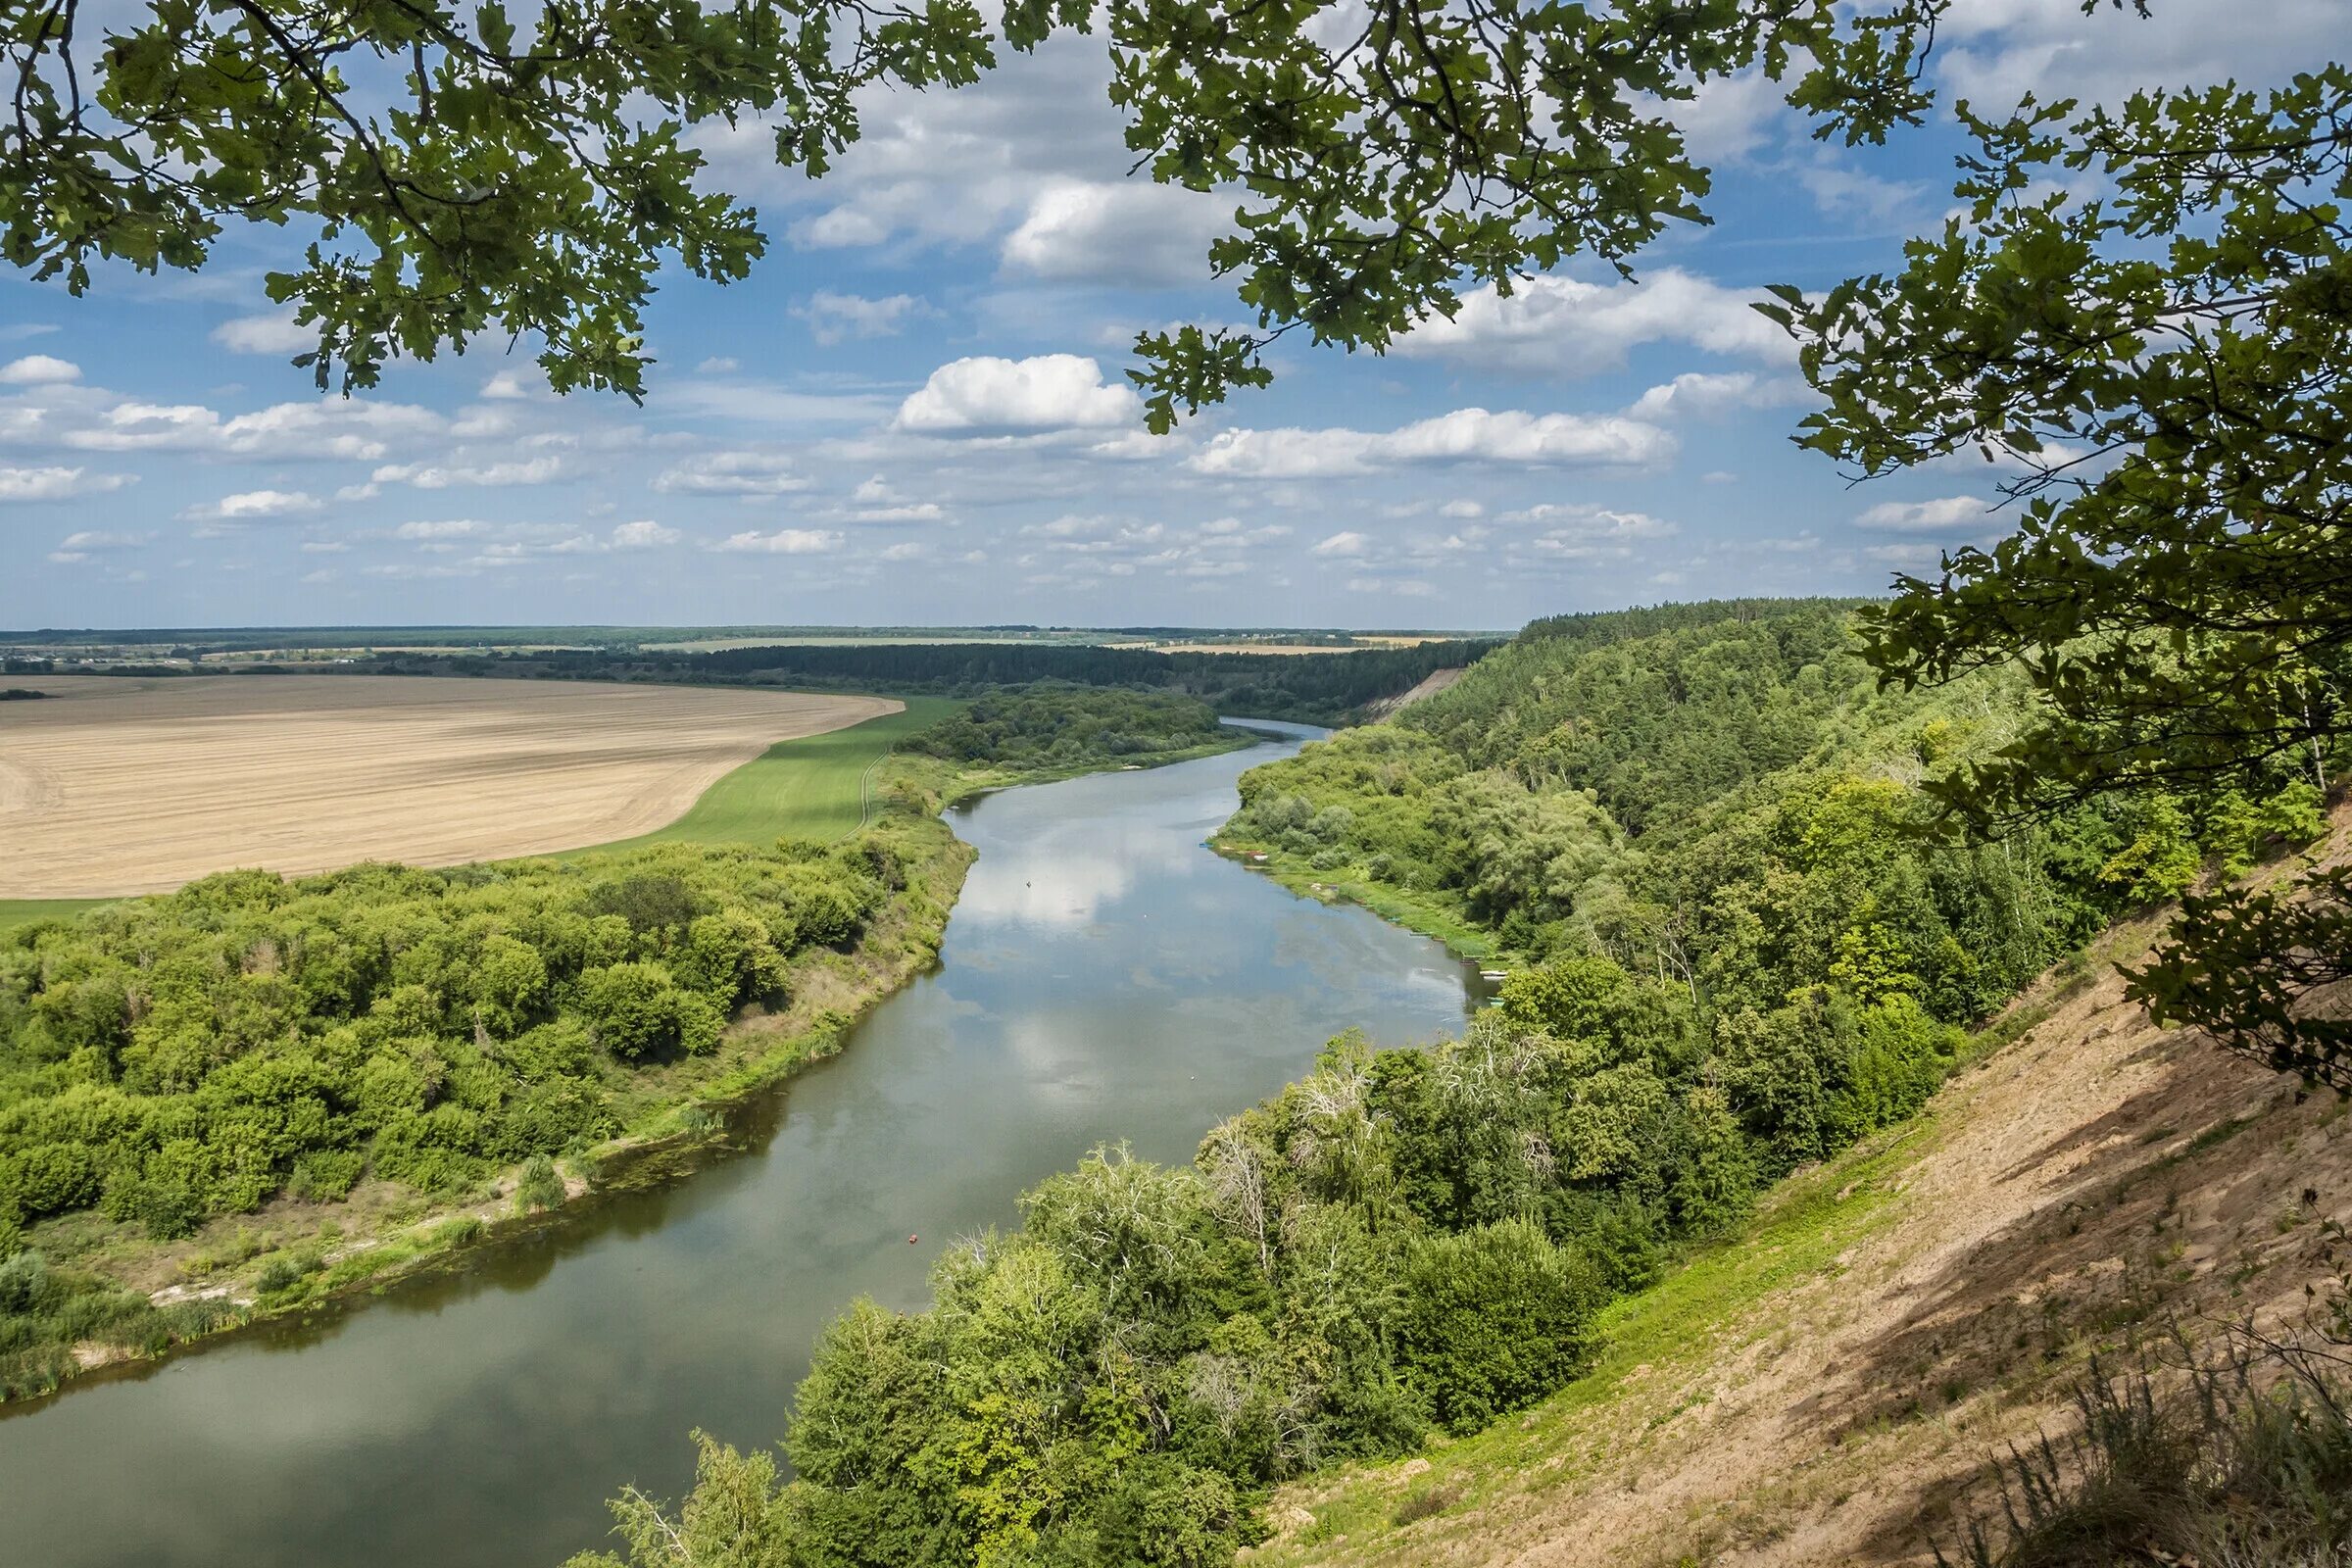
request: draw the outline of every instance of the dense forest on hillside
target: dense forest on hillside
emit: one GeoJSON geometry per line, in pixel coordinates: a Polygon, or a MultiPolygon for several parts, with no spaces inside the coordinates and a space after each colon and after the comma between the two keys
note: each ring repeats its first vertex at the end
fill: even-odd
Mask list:
{"type": "Polygon", "coordinates": [[[379,863],[292,880],[241,870],[16,933],[0,944],[0,1396],[48,1387],[73,1342],[157,1343],[202,1330],[207,1304],[163,1310],[90,1273],[52,1267],[23,1246],[26,1226],[84,1209],[144,1237],[167,1241],[279,1196],[331,1203],[367,1176],[441,1199],[466,1193],[499,1168],[587,1149],[640,1108],[639,1076],[710,1052],[740,1006],[785,1004],[803,961],[854,945],[889,902],[909,899],[909,866],[927,851],[898,831],[866,834],[841,848],[668,845],[580,858],[430,870],[379,863]]]}
{"type": "Polygon", "coordinates": [[[486,657],[414,653],[381,655],[340,671],[743,684],[975,696],[996,688],[1053,681],[1078,685],[1165,692],[1199,699],[1223,714],[1326,723],[1340,722],[1371,702],[1408,690],[1434,670],[1468,664],[1494,644],[1433,641],[1412,646],[1319,654],[1161,653],[1151,650],[1004,643],[771,646],[685,654],[651,650],[517,652],[486,657]]]}
{"type": "Polygon", "coordinates": [[[1228,741],[1244,745],[1246,738],[1220,724],[1212,708],[1196,699],[1159,693],[1058,685],[1011,688],[978,698],[957,714],[923,729],[902,744],[901,750],[959,763],[1024,771],[1051,771],[1110,761],[1145,763],[1195,754],[1228,741]]]}
{"type": "Polygon", "coordinates": [[[1215,1564],[1255,1537],[1249,1505],[1272,1484],[1330,1460],[1409,1451],[1432,1430],[1466,1432],[1544,1396],[1586,1364],[1600,1306],[1648,1283],[1677,1250],[1736,1223],[1770,1182],[1919,1108],[1960,1053],[1970,1024],[2113,914],[2319,828],[2316,793],[2287,781],[2259,801],[2106,803],[2009,841],[1972,845],[1936,836],[1920,782],[2002,742],[2024,712],[2022,693],[1989,678],[1925,694],[1883,694],[1850,650],[1848,605],[1699,605],[1542,622],[1394,722],[1352,730],[1250,773],[1228,837],[1335,879],[1350,876],[1500,935],[1529,959],[1462,1040],[1424,1051],[1335,1040],[1311,1076],[1213,1131],[1190,1167],[1159,1168],[1108,1152],[1029,1194],[1018,1233],[979,1238],[942,1260],[933,1308],[907,1317],[855,1305],[822,1342],[784,1439],[797,1479],[779,1487],[772,1462],[706,1444],[701,1486],[675,1522],[641,1496],[615,1506],[641,1568],[684,1528],[710,1559],[788,1568],[912,1561],[1215,1564]]]}

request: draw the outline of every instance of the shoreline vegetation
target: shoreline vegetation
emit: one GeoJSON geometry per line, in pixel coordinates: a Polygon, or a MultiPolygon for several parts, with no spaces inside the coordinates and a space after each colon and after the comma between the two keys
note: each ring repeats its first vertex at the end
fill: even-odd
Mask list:
{"type": "MultiPolygon", "coordinates": [[[[262,873],[223,873],[175,894],[113,903],[114,914],[0,934],[0,1406],[53,1395],[83,1376],[453,1266],[476,1248],[537,1231],[600,1192],[666,1179],[724,1134],[725,1112],[838,1053],[858,1019],[933,963],[973,853],[940,818],[945,807],[988,790],[1217,755],[1262,738],[1221,726],[1202,704],[1156,695],[1045,688],[966,702],[916,696],[905,712],[780,745],[719,780],[671,827],[622,844],[438,872],[380,866],[289,881],[262,873]],[[517,996],[466,999],[471,1020],[410,1018],[401,1042],[375,1023],[387,1007],[424,1007],[423,987],[378,989],[374,1004],[328,1036],[362,1073],[337,1089],[324,1041],[288,1053],[247,1039],[227,1060],[156,1073],[152,1036],[123,1021],[155,1002],[125,997],[102,954],[62,958],[43,929],[89,933],[146,922],[145,932],[268,918],[271,905],[313,910],[312,945],[366,935],[334,901],[348,879],[362,905],[409,895],[457,903],[480,883],[536,885],[514,913],[462,912],[416,938],[466,942],[470,978],[509,962],[529,971],[517,996]],[[244,1136],[273,1145],[261,1156],[146,1131],[144,1164],[101,1168],[131,1119],[159,1106],[183,1136],[193,1120],[267,1111],[244,1136]],[[546,906],[602,902],[610,963],[565,976],[562,940],[531,924],[546,906]],[[719,966],[759,977],[718,983],[727,1017],[691,996],[699,948],[749,931],[719,966]],[[439,1150],[431,1121],[471,1115],[497,1150],[561,1143],[514,1158],[439,1150]],[[709,908],[728,893],[687,883],[728,866],[764,889],[766,902],[709,908]],[[386,1070],[413,1104],[390,1113],[351,1102],[386,1070]],[[241,1062],[298,1080],[206,1095],[241,1062]],[[331,1129],[354,1118],[375,1130],[355,1138],[331,1129]],[[417,1062],[439,1087],[419,1093],[412,1081],[417,1062]],[[136,1073],[145,1097],[109,1090],[136,1073]],[[635,1052],[612,1043],[630,1030],[647,1037],[635,1052]]],[[[315,979],[299,935],[256,929],[236,985],[315,979]]]]}
{"type": "MultiPolygon", "coordinates": [[[[2253,800],[2106,799],[1990,844],[1928,836],[1929,785],[2006,744],[2029,697],[1996,675],[1922,692],[1881,692],[1854,648],[1847,601],[1692,605],[1538,622],[1440,694],[1243,774],[1240,808],[1212,842],[1315,897],[1346,897],[1514,971],[1460,1040],[1394,1051],[1335,1038],[1307,1076],[1209,1132],[1192,1162],[1158,1166],[1108,1147],[1022,1197],[1023,1224],[956,1247],[934,1269],[932,1306],[908,1315],[855,1301],[821,1339],[774,1457],[700,1438],[697,1488],[673,1508],[633,1492],[612,1501],[619,1551],[580,1553],[569,1568],[650,1568],[690,1537],[694,1559],[773,1567],[904,1561],[1223,1563],[1298,1524],[1267,1505],[1326,1470],[1410,1458],[1496,1431],[1624,1351],[1611,1337],[1752,1220],[1804,1203],[1826,1162],[1898,1144],[1954,1071],[2025,1031],[2041,1007],[2029,989],[2123,917],[2224,880],[2325,830],[2316,791],[2283,775],[2253,800]]],[[[1431,1494],[1397,1507],[1399,1524],[1448,1511],[1459,1497],[1431,1494]]]]}

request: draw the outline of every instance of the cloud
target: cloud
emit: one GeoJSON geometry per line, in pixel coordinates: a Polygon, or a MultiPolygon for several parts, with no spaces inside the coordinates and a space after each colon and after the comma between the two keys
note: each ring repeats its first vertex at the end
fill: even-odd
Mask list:
{"type": "Polygon", "coordinates": [[[478,395],[484,399],[496,401],[525,401],[542,396],[554,396],[544,372],[535,367],[503,369],[494,373],[484,383],[478,395]]]}
{"type": "Polygon", "coordinates": [[[111,451],[160,450],[284,460],[376,460],[388,455],[391,442],[439,434],[446,425],[432,411],[409,405],[338,398],[307,403],[284,403],[224,419],[215,410],[199,405],[161,405],[128,400],[110,406],[90,423],[64,432],[64,444],[77,449],[111,451]]]}
{"type": "Polygon", "coordinates": [[[566,476],[566,466],[561,457],[546,456],[535,459],[475,464],[407,464],[378,466],[370,475],[370,483],[406,483],[417,489],[436,490],[462,486],[496,487],[529,486],[553,482],[566,476]]]}
{"type": "Polygon", "coordinates": [[[1679,446],[1672,433],[1654,424],[1620,416],[1539,415],[1473,408],[1454,411],[1382,434],[1346,428],[1235,429],[1219,432],[1189,463],[1195,470],[1215,476],[1249,478],[1322,478],[1360,475],[1395,466],[1468,462],[1544,466],[1651,466],[1671,458],[1679,446]]]}
{"type": "Polygon", "coordinates": [[[1834,149],[1820,148],[1811,163],[1798,167],[1794,175],[1824,214],[1849,217],[1882,225],[1907,224],[1924,215],[1934,187],[1920,182],[1891,180],[1847,167],[1834,149]]]}
{"type": "Polygon", "coordinates": [[[1348,530],[1329,535],[1312,547],[1312,555],[1329,558],[1356,558],[1366,555],[1370,541],[1362,532],[1348,530]]]}
{"type": "Polygon", "coordinates": [[[401,523],[392,530],[393,537],[405,540],[436,541],[476,536],[486,531],[487,525],[479,521],[466,519],[419,520],[401,523]]]}
{"type": "Polygon", "coordinates": [[[637,550],[664,547],[676,544],[683,536],[679,530],[649,519],[625,522],[614,526],[611,532],[611,548],[617,550],[637,550]]]}
{"type": "Polygon", "coordinates": [[[696,367],[696,373],[706,375],[726,374],[740,370],[740,361],[733,357],[715,356],[704,359],[696,367]]]}
{"type": "Polygon", "coordinates": [[[1867,547],[1861,552],[1866,559],[1901,570],[1914,571],[1939,566],[1943,555],[1938,546],[1923,543],[1907,543],[1867,547]]]}
{"type": "Polygon", "coordinates": [[[1014,361],[993,357],[961,358],[934,370],[923,387],[904,400],[896,419],[897,428],[921,434],[947,436],[1033,434],[1075,428],[1101,428],[1130,423],[1140,415],[1141,401],[1129,386],[1103,383],[1101,368],[1094,359],[1062,353],[1014,361]]]}
{"type": "Polygon", "coordinates": [[[839,531],[786,528],[767,533],[745,531],[730,536],[712,547],[720,552],[799,555],[827,553],[840,549],[846,537],[839,531]]]}
{"type": "Polygon", "coordinates": [[[1228,205],[1209,195],[1142,180],[1058,179],[1036,192],[1020,224],[1004,241],[1000,255],[1006,270],[1052,280],[1118,285],[1122,287],[1198,285],[1210,281],[1207,248],[1228,226],[1228,205]]]}
{"type": "Polygon", "coordinates": [[[1646,514],[1605,508],[1593,505],[1545,503],[1502,514],[1501,521],[1519,525],[1530,525],[1546,530],[1544,536],[1558,541],[1621,541],[1669,537],[1680,531],[1675,523],[1646,514]]]}
{"type": "MultiPolygon", "coordinates": [[[[855,294],[820,290],[811,295],[806,305],[792,308],[791,315],[808,321],[812,339],[819,345],[829,347],[848,340],[894,336],[909,322],[934,314],[926,302],[908,293],[871,299],[855,294]]],[[[734,361],[724,363],[732,369],[734,361]]]]}
{"type": "Polygon", "coordinates": [[[298,324],[289,313],[269,313],[233,318],[217,325],[209,335],[211,341],[234,353],[288,356],[316,349],[318,344],[318,333],[315,327],[298,324]]]}
{"type": "Polygon", "coordinates": [[[108,492],[135,482],[135,475],[92,473],[80,466],[0,466],[0,504],[51,502],[88,494],[108,492]]]}
{"type": "Polygon", "coordinates": [[[71,362],[47,355],[32,355],[20,358],[0,367],[0,384],[19,386],[45,385],[76,381],[81,373],[79,368],[71,362]]]}
{"type": "Polygon", "coordinates": [[[156,536],[151,532],[120,532],[101,530],[86,530],[73,533],[63,539],[46,557],[50,562],[60,564],[77,564],[89,561],[94,555],[134,550],[148,545],[156,536]]]}
{"type": "Polygon", "coordinates": [[[1981,529],[1986,524],[1991,506],[1979,497],[1962,495],[1912,503],[1886,502],[1871,507],[1854,518],[1858,526],[1896,532],[1947,532],[1969,524],[1981,529]]]}
{"type": "Polygon", "coordinates": [[[1802,383],[1790,377],[1760,377],[1748,371],[1723,373],[1688,372],[1676,376],[1672,381],[1651,386],[1626,412],[1633,417],[1660,420],[1717,417],[1735,411],[1801,402],[1806,390],[1802,383]]]}
{"type": "Polygon", "coordinates": [[[1794,352],[1787,333],[1750,308],[1762,294],[1728,289],[1678,269],[1667,268],[1639,283],[1594,284],[1553,274],[1519,281],[1507,298],[1490,284],[1465,296],[1454,318],[1434,318],[1397,340],[1392,352],[1406,358],[1440,359],[1484,370],[1569,376],[1591,375],[1619,368],[1631,348],[1649,343],[1679,343],[1719,355],[1750,357],[1778,364],[1793,362],[1794,352]]]}
{"type": "Polygon", "coordinates": [[[1972,99],[1978,111],[2004,115],[2029,90],[2047,101],[2065,97],[2116,106],[2131,92],[2152,84],[2180,87],[2227,81],[2280,81],[2312,67],[2315,42],[2341,35],[2344,18],[2341,0],[2166,0],[2145,18],[2104,7],[2089,16],[2078,5],[2048,5],[2039,0],[1957,0],[1937,23],[1936,79],[1948,97],[1972,99]]]}
{"type": "Polygon", "coordinates": [[[183,521],[241,521],[315,514],[322,506],[318,498],[305,492],[261,489],[227,495],[213,503],[188,508],[178,514],[183,521]]]}
{"type": "Polygon", "coordinates": [[[1040,189],[1057,178],[1117,179],[1133,156],[1124,152],[1119,113],[1108,101],[1109,61],[1099,40],[1062,32],[1029,53],[1007,54],[1000,68],[952,92],[912,93],[881,86],[861,90],[855,98],[861,135],[836,156],[827,177],[817,182],[776,166],[773,126],[748,119],[737,126],[706,125],[694,134],[728,189],[761,199],[763,209],[794,211],[786,234],[803,248],[863,247],[894,241],[959,244],[981,242],[1022,220],[1040,189]]]}
{"type": "Polygon", "coordinates": [[[795,471],[792,460],[783,454],[737,448],[697,455],[672,466],[653,480],[651,488],[663,493],[729,495],[749,498],[776,496],[807,489],[810,481],[795,471]]]}

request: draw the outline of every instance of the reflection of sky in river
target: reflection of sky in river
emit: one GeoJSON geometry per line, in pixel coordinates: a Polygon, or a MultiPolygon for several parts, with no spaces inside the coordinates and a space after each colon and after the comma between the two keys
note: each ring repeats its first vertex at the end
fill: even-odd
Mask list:
{"type": "Polygon", "coordinates": [[[754,1156],[724,1160],[670,1188],[620,1197],[542,1242],[490,1254],[460,1278],[404,1286],[357,1311],[270,1328],[0,1423],[0,1566],[37,1568],[239,1564],[241,1568],[531,1568],[600,1543],[606,1497],[626,1483],[672,1494],[690,1480],[692,1428],[749,1446],[773,1441],[816,1331],[857,1293],[905,1309],[923,1304],[925,1269],[952,1237],[1017,1221],[1013,1195],[1101,1143],[1126,1139],[1150,1158],[1185,1159],[1209,1125],[1296,1077],[1327,1036],[1354,1024],[1387,1043],[1427,1039],[1460,1025],[1464,976],[1441,950],[1355,909],[1319,907],[1200,848],[1232,807],[1237,774],[1274,753],[1263,749],[1150,772],[1117,773],[994,796],[951,820],[981,853],[947,933],[940,969],[882,1004],[856,1031],[847,1051],[750,1120],[754,1156]]]}

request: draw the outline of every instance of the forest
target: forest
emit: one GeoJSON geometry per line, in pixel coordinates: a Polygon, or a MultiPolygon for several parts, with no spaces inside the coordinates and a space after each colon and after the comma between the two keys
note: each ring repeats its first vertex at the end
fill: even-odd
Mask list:
{"type": "Polygon", "coordinates": [[[490,657],[416,653],[379,655],[340,669],[397,673],[784,685],[804,689],[842,689],[969,696],[1042,681],[1167,693],[1199,699],[1222,714],[1320,723],[1342,722],[1372,702],[1406,691],[1435,670],[1471,663],[1496,644],[1484,642],[1439,642],[1328,654],[1168,653],[1109,647],[993,643],[771,646],[690,653],[649,650],[509,652],[490,657]]]}
{"type": "Polygon", "coordinates": [[[1197,699],[1161,693],[1053,684],[1010,688],[975,699],[959,713],[930,726],[906,741],[901,749],[954,762],[1025,772],[1048,771],[1113,761],[1148,763],[1200,753],[1204,748],[1244,744],[1247,739],[1220,725],[1214,710],[1197,699]]]}
{"type": "Polygon", "coordinates": [[[1310,1075],[1212,1131],[1189,1167],[1161,1168],[1108,1149],[1026,1196],[1022,1228],[959,1246],[934,1271],[935,1305],[909,1317],[858,1302],[825,1336],[783,1436],[792,1469],[705,1441],[698,1488],[675,1516],[633,1493],[613,1505],[629,1556],[584,1555],[572,1568],[692,1560],[767,1565],[1225,1563],[1264,1530],[1250,1510],[1274,1484],[1333,1461],[1411,1452],[1430,1432],[1468,1433],[1561,1387],[1592,1357],[1598,1310],[1743,1216],[1772,1182],[1919,1109],[2001,1002],[2111,918],[2320,830],[2318,791],[2290,776],[2254,801],[2131,797],[1985,843],[1941,833],[1924,785],[2006,739],[2025,711],[2023,691],[1988,676],[1932,692],[1882,692],[1854,652],[1849,605],[1695,605],[1537,623],[1444,694],[1249,773],[1226,840],[1392,890],[1506,941],[1522,962],[1463,1038],[1427,1051],[1334,1040],[1310,1075]]]}
{"type": "Polygon", "coordinates": [[[176,892],[21,931],[0,948],[0,1249],[17,1283],[0,1296],[0,1385],[17,1394],[48,1386],[73,1341],[179,1337],[202,1322],[174,1322],[93,1275],[51,1269],[22,1244],[25,1226],[82,1209],[162,1242],[278,1198],[331,1204],[368,1176],[442,1199],[470,1192],[495,1171],[536,1158],[577,1154],[619,1130],[642,1072],[710,1052],[739,1008],[786,1003],[799,956],[852,945],[899,889],[919,847],[892,835],[868,835],[842,849],[664,846],[582,858],[427,869],[378,863],[289,881],[260,870],[219,873],[176,892]]]}

